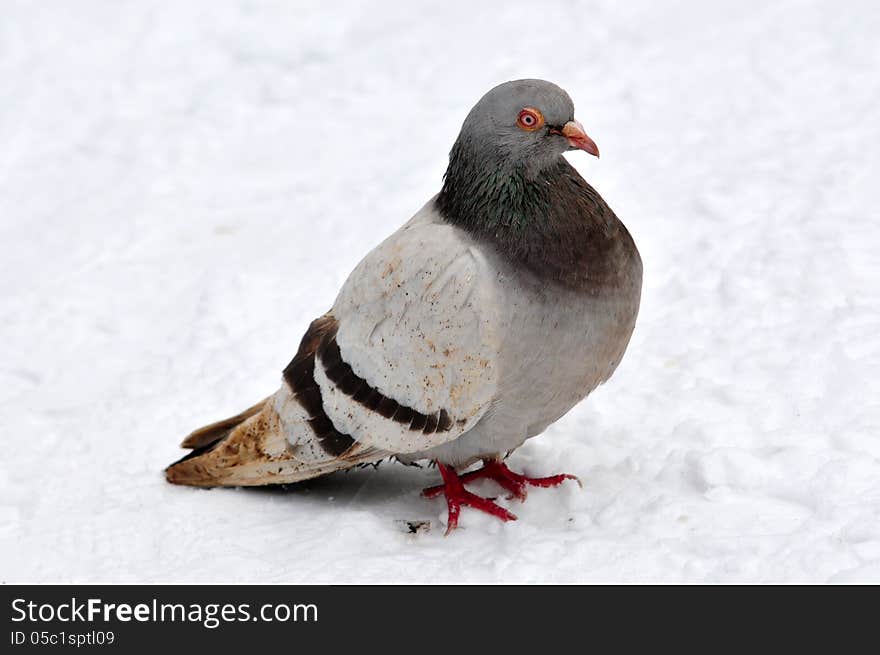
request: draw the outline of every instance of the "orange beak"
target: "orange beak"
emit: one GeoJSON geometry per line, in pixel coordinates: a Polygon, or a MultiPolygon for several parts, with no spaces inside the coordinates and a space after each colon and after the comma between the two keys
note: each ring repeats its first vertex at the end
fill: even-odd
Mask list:
{"type": "Polygon", "coordinates": [[[582,125],[577,120],[572,120],[564,125],[560,133],[566,137],[571,147],[582,150],[599,158],[599,151],[595,142],[586,134],[582,125]]]}

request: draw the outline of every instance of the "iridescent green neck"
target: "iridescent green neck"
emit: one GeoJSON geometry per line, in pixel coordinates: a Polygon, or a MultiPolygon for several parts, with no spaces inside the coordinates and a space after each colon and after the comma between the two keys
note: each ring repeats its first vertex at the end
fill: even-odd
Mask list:
{"type": "Polygon", "coordinates": [[[443,187],[436,200],[437,208],[447,222],[466,231],[476,239],[490,245],[505,258],[533,272],[540,278],[593,294],[600,294],[623,281],[619,277],[628,270],[626,263],[637,255],[628,232],[599,195],[561,155],[540,169],[530,170],[497,154],[476,153],[460,141],[452,149],[443,187]]]}
{"type": "Polygon", "coordinates": [[[444,179],[444,184],[437,200],[439,209],[448,221],[472,232],[481,233],[497,233],[501,230],[511,235],[524,233],[549,210],[549,197],[542,183],[542,174],[534,177],[524,167],[513,165],[498,156],[481,159],[468,155],[464,146],[457,142],[450,156],[450,163],[444,179]]]}

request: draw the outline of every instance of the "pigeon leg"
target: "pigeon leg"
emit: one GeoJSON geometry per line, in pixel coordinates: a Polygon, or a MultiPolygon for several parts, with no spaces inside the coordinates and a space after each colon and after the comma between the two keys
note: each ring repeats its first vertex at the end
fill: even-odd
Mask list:
{"type": "Polygon", "coordinates": [[[446,497],[448,509],[447,534],[457,528],[461,505],[474,508],[492,515],[503,521],[516,520],[516,516],[507,510],[501,507],[489,499],[478,496],[464,489],[462,480],[453,467],[437,462],[437,466],[444,481],[443,485],[426,489],[422,493],[427,497],[434,497],[443,493],[446,497]]]}
{"type": "MultiPolygon", "coordinates": [[[[576,476],[569,474],[560,474],[546,477],[534,478],[513,472],[501,460],[489,459],[484,461],[483,467],[475,471],[463,475],[459,477],[461,484],[480,479],[491,479],[511,493],[510,497],[524,501],[527,496],[527,486],[532,486],[548,488],[560,485],[566,480],[574,480],[582,487],[582,483],[576,476]]],[[[422,493],[427,497],[435,497],[444,491],[444,485],[425,489],[422,493]]]]}

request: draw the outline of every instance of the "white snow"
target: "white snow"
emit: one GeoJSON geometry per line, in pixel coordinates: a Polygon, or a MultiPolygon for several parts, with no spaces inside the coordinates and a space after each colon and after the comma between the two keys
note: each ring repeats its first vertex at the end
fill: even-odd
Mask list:
{"type": "Polygon", "coordinates": [[[880,14],[877,3],[443,2],[418,4],[242,2],[4,3],[0,32],[0,232],[2,238],[0,395],[3,453],[0,463],[0,582],[423,582],[880,581],[880,302],[878,188],[880,169],[880,14]],[[575,472],[585,485],[533,491],[524,505],[502,499],[521,519],[508,525],[465,508],[459,532],[443,538],[444,502],[419,498],[420,487],[438,482],[437,472],[393,465],[336,476],[288,490],[197,490],[167,485],[161,469],[182,454],[176,445],[190,429],[244,408],[274,390],[309,321],[327,309],[356,261],[437,192],[449,148],[468,109],[491,85],[526,75],[551,79],[571,92],[580,119],[603,152],[600,162],[579,153],[570,156],[633,232],[646,264],[643,305],[633,342],[614,379],[511,458],[511,467],[533,474],[575,472]],[[403,520],[431,520],[431,531],[408,536],[403,520]]]}

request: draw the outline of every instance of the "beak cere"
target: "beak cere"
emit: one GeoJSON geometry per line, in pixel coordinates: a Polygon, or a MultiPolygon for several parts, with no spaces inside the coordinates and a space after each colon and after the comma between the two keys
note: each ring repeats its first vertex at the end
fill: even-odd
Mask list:
{"type": "Polygon", "coordinates": [[[586,134],[582,125],[577,120],[572,120],[565,124],[561,132],[568,140],[571,147],[582,150],[599,158],[599,151],[595,142],[586,134]]]}

